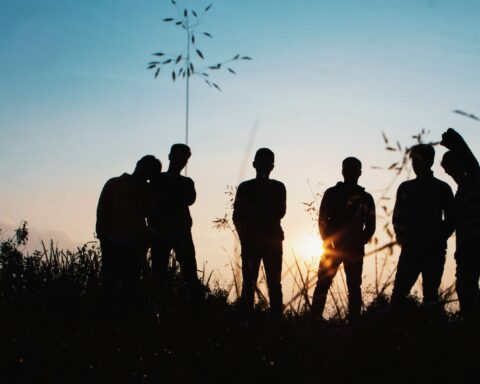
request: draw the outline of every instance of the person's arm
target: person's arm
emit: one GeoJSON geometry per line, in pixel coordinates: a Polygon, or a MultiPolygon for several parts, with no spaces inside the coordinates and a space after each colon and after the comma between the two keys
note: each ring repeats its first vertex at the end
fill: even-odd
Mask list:
{"type": "Polygon", "coordinates": [[[100,195],[97,207],[96,217],[97,215],[96,226],[96,230],[97,238],[101,239],[106,236],[108,229],[110,214],[111,208],[110,210],[112,195],[112,182],[110,179],[104,186],[100,195]]]}
{"type": "Polygon", "coordinates": [[[451,188],[447,185],[446,185],[443,202],[443,212],[444,216],[443,225],[443,234],[445,239],[447,239],[453,234],[454,230],[454,224],[452,215],[453,211],[454,196],[451,188]]]}
{"type": "Polygon", "coordinates": [[[155,193],[155,188],[151,181],[147,187],[147,201],[146,208],[147,228],[150,234],[156,230],[154,229],[155,223],[155,215],[158,209],[157,205],[158,205],[155,193]]]}
{"type": "Polygon", "coordinates": [[[477,159],[460,134],[450,127],[442,136],[441,144],[451,150],[456,152],[461,156],[465,163],[466,172],[469,179],[477,180],[480,174],[480,166],[477,159]]]}
{"type": "Polygon", "coordinates": [[[280,183],[279,194],[279,207],[278,212],[280,220],[281,219],[285,216],[286,210],[286,189],[284,184],[282,183],[280,183]]]}
{"type": "Polygon", "coordinates": [[[319,210],[318,222],[319,230],[321,238],[325,241],[329,236],[328,226],[328,222],[330,218],[330,192],[327,190],[322,198],[319,210]]]}
{"type": "Polygon", "coordinates": [[[402,183],[398,188],[392,217],[392,221],[394,230],[398,243],[402,244],[405,239],[406,233],[406,229],[404,219],[405,208],[404,199],[405,188],[402,183]]]}
{"type": "Polygon", "coordinates": [[[196,192],[194,183],[192,179],[190,178],[186,178],[186,183],[185,194],[184,199],[185,197],[185,203],[188,207],[189,206],[193,205],[196,200],[196,192]]]}
{"type": "Polygon", "coordinates": [[[363,230],[364,236],[364,244],[368,243],[373,236],[375,232],[376,228],[376,212],[375,203],[372,196],[369,194],[367,194],[366,201],[365,223],[364,232],[363,230]]]}
{"type": "Polygon", "coordinates": [[[247,196],[246,196],[244,184],[242,182],[237,189],[233,206],[233,212],[232,219],[236,230],[240,238],[241,238],[243,234],[243,230],[245,222],[247,200],[247,196]]]}

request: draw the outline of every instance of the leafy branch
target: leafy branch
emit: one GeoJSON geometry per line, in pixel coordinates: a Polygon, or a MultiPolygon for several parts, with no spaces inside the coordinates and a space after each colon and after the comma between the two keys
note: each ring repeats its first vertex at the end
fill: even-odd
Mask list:
{"type": "Polygon", "coordinates": [[[251,57],[239,54],[234,55],[232,58],[214,64],[204,65],[205,55],[199,46],[201,39],[213,39],[213,35],[206,31],[200,29],[204,16],[211,9],[213,4],[208,5],[200,13],[193,9],[186,9],[181,10],[175,0],[170,0],[177,13],[177,17],[165,17],[163,21],[183,30],[186,36],[186,45],[182,51],[175,54],[168,54],[164,52],[156,52],[152,54],[156,59],[148,63],[147,69],[153,71],[155,79],[163,72],[169,73],[173,81],[180,79],[187,79],[195,75],[199,77],[209,86],[221,91],[220,86],[211,79],[211,72],[214,71],[224,70],[231,74],[237,74],[231,64],[241,60],[252,60],[251,57]],[[200,59],[200,65],[196,64],[200,59]]]}

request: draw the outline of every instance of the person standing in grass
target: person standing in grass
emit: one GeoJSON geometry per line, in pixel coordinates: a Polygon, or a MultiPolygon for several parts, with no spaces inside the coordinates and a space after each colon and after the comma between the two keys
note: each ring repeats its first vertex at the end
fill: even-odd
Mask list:
{"type": "Polygon", "coordinates": [[[107,296],[111,299],[114,306],[118,306],[125,300],[130,303],[134,299],[139,289],[142,265],[145,261],[148,244],[148,238],[146,222],[147,211],[150,203],[150,197],[147,180],[151,179],[161,168],[161,162],[152,155],[146,155],[137,162],[135,170],[132,174],[125,173],[118,177],[111,178],[104,186],[100,196],[97,208],[96,235],[100,242],[102,257],[101,279],[107,296]]]}
{"type": "Polygon", "coordinates": [[[450,128],[442,135],[441,144],[450,150],[445,153],[441,164],[447,174],[453,178],[458,186],[453,205],[453,220],[456,233],[456,250],[455,254],[456,266],[456,289],[460,305],[460,310],[465,323],[476,327],[480,318],[480,291],[479,287],[480,269],[479,241],[480,237],[480,167],[478,161],[460,134],[450,128]]]}
{"type": "Polygon", "coordinates": [[[196,192],[193,180],[188,177],[181,175],[181,171],[185,168],[191,156],[190,148],[184,144],[174,144],[171,148],[169,156],[169,167],[167,172],[157,174],[152,180],[151,184],[155,202],[154,209],[149,218],[149,226],[154,234],[151,251],[153,276],[155,284],[163,295],[168,281],[168,268],[171,251],[174,251],[176,259],[180,265],[181,271],[188,290],[190,299],[195,306],[201,302],[201,287],[197,273],[197,267],[194,244],[191,231],[192,225],[192,219],[189,208],[196,200],[196,192]]]}
{"type": "Polygon", "coordinates": [[[282,244],[284,237],[281,221],[286,212],[286,190],[284,184],[279,181],[270,178],[270,174],[274,167],[274,154],[269,148],[260,148],[256,153],[253,163],[256,173],[256,178],[241,183],[237,190],[234,202],[233,221],[241,243],[242,276],[243,280],[241,299],[245,311],[252,312],[254,304],[254,298],[261,260],[264,264],[270,301],[270,309],[273,316],[277,318],[282,316],[283,308],[283,301],[281,280],[282,262],[282,244]]]}
{"type": "Polygon", "coordinates": [[[340,265],[343,263],[346,276],[348,291],[348,297],[349,321],[355,321],[360,317],[362,303],[361,290],[364,250],[365,244],[369,242],[375,231],[376,224],[375,205],[372,196],[362,187],[358,185],[358,180],[362,172],[362,164],[357,158],[349,157],[342,162],[342,172],[345,182],[341,182],[326,190],[321,202],[318,220],[319,230],[323,243],[324,251],[319,264],[318,277],[314,293],[311,311],[313,320],[322,317],[329,289],[340,265]]]}
{"type": "Polygon", "coordinates": [[[423,294],[423,303],[430,304],[438,302],[439,289],[444,269],[447,241],[453,232],[453,226],[451,220],[451,213],[453,206],[453,192],[448,184],[434,177],[431,167],[433,166],[435,153],[433,146],[425,144],[420,144],[411,148],[410,155],[416,178],[402,183],[398,189],[393,215],[393,224],[397,239],[402,248],[399,258],[392,296],[392,305],[401,304],[409,293],[420,274],[422,274],[423,294]]]}

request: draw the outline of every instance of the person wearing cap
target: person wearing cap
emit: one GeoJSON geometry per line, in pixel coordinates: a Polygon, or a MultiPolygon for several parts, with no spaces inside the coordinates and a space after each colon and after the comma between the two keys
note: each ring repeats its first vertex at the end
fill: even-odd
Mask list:
{"type": "Polygon", "coordinates": [[[401,304],[409,293],[420,274],[422,275],[423,295],[423,303],[428,304],[438,303],[439,289],[444,269],[447,241],[453,232],[451,213],[453,205],[453,192],[448,184],[434,177],[431,167],[434,163],[435,150],[432,145],[418,144],[411,148],[410,155],[416,178],[403,182],[398,189],[393,214],[393,225],[397,240],[401,247],[401,251],[398,262],[391,301],[394,305],[401,304]]]}
{"type": "Polygon", "coordinates": [[[101,273],[102,283],[107,294],[115,306],[125,299],[132,299],[138,292],[141,276],[141,269],[146,257],[148,246],[148,235],[146,223],[147,210],[150,204],[150,195],[147,182],[156,173],[161,170],[161,162],[152,155],[143,156],[137,163],[133,174],[124,173],[120,176],[109,179],[104,186],[99,199],[97,209],[96,234],[100,242],[102,254],[102,266],[101,273]]]}
{"type": "Polygon", "coordinates": [[[317,281],[314,292],[311,311],[313,319],[321,318],[325,307],[328,292],[339,267],[343,263],[346,276],[348,291],[348,312],[349,321],[355,321],[360,317],[362,303],[361,290],[364,250],[365,244],[369,242],[375,231],[376,224],[375,205],[372,196],[362,187],[358,185],[358,180],[361,174],[362,164],[357,158],[349,157],[342,162],[342,172],[345,182],[339,182],[334,186],[326,190],[321,202],[318,219],[319,231],[322,239],[324,251],[320,260],[317,281]]]}
{"type": "Polygon", "coordinates": [[[263,260],[270,301],[270,310],[272,315],[277,318],[282,316],[283,308],[283,303],[281,279],[282,263],[282,245],[284,234],[281,225],[281,220],[286,212],[286,190],[284,184],[279,181],[270,178],[270,174],[274,167],[274,154],[269,148],[261,148],[256,152],[253,164],[257,174],[255,178],[241,183],[238,187],[234,202],[233,221],[241,243],[242,274],[243,280],[241,300],[245,310],[250,313],[253,309],[256,286],[261,261],[263,260]]]}
{"type": "Polygon", "coordinates": [[[196,201],[196,192],[193,180],[188,177],[181,175],[181,171],[185,168],[191,155],[191,149],[186,144],[173,144],[169,156],[169,166],[167,172],[162,173],[158,172],[151,182],[154,199],[154,204],[148,220],[150,229],[153,233],[153,240],[151,249],[152,271],[154,282],[162,295],[167,287],[168,281],[168,268],[171,252],[174,251],[176,259],[180,265],[182,275],[186,284],[190,300],[195,304],[199,303],[201,293],[200,284],[197,273],[197,267],[194,244],[191,231],[192,225],[192,219],[189,208],[196,201]]]}
{"type": "Polygon", "coordinates": [[[460,306],[460,312],[466,325],[476,327],[480,318],[480,291],[479,287],[480,269],[479,244],[480,234],[480,167],[477,159],[460,134],[450,127],[442,136],[441,144],[450,150],[443,155],[441,164],[447,174],[451,176],[457,184],[458,188],[454,198],[453,211],[453,222],[456,233],[456,250],[455,254],[456,266],[456,289],[460,306]]]}

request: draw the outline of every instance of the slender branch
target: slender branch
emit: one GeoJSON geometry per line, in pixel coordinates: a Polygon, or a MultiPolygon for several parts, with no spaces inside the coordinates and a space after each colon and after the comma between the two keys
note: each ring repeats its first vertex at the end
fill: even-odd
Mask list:
{"type": "MultiPolygon", "coordinates": [[[[187,48],[186,71],[186,127],[185,140],[185,144],[188,145],[189,133],[189,90],[190,70],[190,41],[191,37],[190,32],[190,28],[188,27],[189,21],[188,17],[187,20],[187,48]]],[[[187,173],[187,170],[185,170],[185,173],[187,173]]]]}

